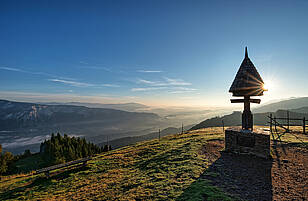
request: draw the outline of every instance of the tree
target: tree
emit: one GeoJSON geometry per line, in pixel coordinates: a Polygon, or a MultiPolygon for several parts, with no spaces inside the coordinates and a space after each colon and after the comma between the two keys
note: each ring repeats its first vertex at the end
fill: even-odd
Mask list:
{"type": "Polygon", "coordinates": [[[25,156],[23,157],[28,157],[32,155],[30,150],[28,149],[26,150],[25,151],[23,155],[25,156]]]}
{"type": "Polygon", "coordinates": [[[43,156],[44,160],[49,164],[56,164],[78,159],[78,158],[90,156],[94,154],[99,153],[101,152],[101,148],[98,146],[92,143],[87,142],[84,138],[69,137],[65,133],[63,137],[58,133],[57,135],[52,134],[50,140],[46,140],[42,143],[41,144],[40,148],[40,152],[43,156]]]}
{"type": "Polygon", "coordinates": [[[5,152],[3,155],[1,152],[0,157],[0,174],[3,174],[7,172],[8,170],[9,165],[11,165],[14,160],[14,157],[12,153],[10,152],[5,152]]]}

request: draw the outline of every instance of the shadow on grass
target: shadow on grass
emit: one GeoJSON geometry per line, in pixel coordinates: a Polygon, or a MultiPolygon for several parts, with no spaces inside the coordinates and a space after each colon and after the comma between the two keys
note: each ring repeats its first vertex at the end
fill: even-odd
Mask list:
{"type": "Polygon", "coordinates": [[[281,146],[284,153],[285,155],[286,153],[286,151],[284,146],[281,145],[283,145],[283,141],[281,140],[281,136],[282,136],[287,133],[284,133],[280,134],[276,131],[275,135],[274,132],[271,133],[272,137],[272,141],[273,145],[271,146],[272,148],[272,152],[275,156],[277,161],[278,167],[279,168],[281,168],[281,161],[280,159],[281,157],[279,153],[277,148],[280,146],[280,148],[281,146]]]}
{"type": "Polygon", "coordinates": [[[37,192],[44,191],[48,188],[54,184],[54,180],[56,180],[56,182],[60,180],[62,180],[68,177],[72,174],[89,169],[89,167],[83,166],[76,166],[71,169],[64,170],[60,170],[50,175],[52,176],[48,178],[42,175],[41,173],[42,176],[38,176],[34,178],[29,178],[20,182],[25,183],[25,185],[20,187],[14,188],[0,194],[0,200],[15,199],[21,196],[25,196],[28,198],[26,199],[31,199],[32,190],[35,186],[35,191],[37,192]]]}
{"type": "Polygon", "coordinates": [[[264,200],[272,200],[272,181],[271,176],[272,160],[259,158],[253,156],[232,154],[232,153],[221,152],[221,156],[217,160],[213,162],[211,166],[177,198],[178,201],[187,200],[195,201],[210,200],[250,200],[255,201],[264,200]]]}

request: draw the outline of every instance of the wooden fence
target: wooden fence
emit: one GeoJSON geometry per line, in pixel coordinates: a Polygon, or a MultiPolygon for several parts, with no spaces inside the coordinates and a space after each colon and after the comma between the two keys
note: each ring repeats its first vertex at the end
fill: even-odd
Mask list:
{"type": "Polygon", "coordinates": [[[290,132],[290,126],[301,126],[303,134],[306,134],[306,126],[307,128],[306,122],[308,122],[308,120],[304,118],[306,117],[300,118],[290,118],[289,112],[287,110],[287,117],[285,118],[273,117],[271,113],[268,117],[270,121],[268,122],[270,125],[270,132],[272,133],[274,128],[277,133],[277,127],[283,128],[285,131],[286,132],[290,132]],[[298,123],[290,123],[290,121],[295,122],[300,122],[298,123]],[[285,122],[283,123],[278,121],[280,121],[281,120],[285,122]]]}
{"type": "Polygon", "coordinates": [[[38,174],[45,173],[46,177],[47,177],[51,176],[49,174],[50,171],[59,169],[64,168],[71,167],[71,166],[79,164],[83,164],[84,167],[87,163],[87,161],[91,160],[91,157],[85,157],[87,158],[83,158],[78,160],[72,161],[65,163],[52,166],[44,168],[37,170],[36,170],[35,174],[38,174]]]}

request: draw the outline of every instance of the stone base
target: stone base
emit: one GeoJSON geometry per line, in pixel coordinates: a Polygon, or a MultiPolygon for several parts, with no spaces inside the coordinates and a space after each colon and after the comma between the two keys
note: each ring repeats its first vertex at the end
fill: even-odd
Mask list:
{"type": "Polygon", "coordinates": [[[264,158],[270,158],[270,137],[269,133],[264,131],[258,130],[251,131],[247,130],[243,130],[238,128],[230,128],[232,129],[227,129],[225,132],[225,151],[228,152],[242,153],[249,154],[264,158]]]}

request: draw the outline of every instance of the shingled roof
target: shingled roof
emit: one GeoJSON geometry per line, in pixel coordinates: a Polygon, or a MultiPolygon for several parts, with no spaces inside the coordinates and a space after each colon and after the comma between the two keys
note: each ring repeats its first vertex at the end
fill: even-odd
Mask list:
{"type": "Polygon", "coordinates": [[[264,83],[262,79],[254,65],[251,61],[248,56],[247,47],[245,49],[245,57],[241,64],[239,69],[233,82],[229,90],[229,92],[233,93],[233,96],[262,96],[264,91],[263,86],[264,83]]]}

